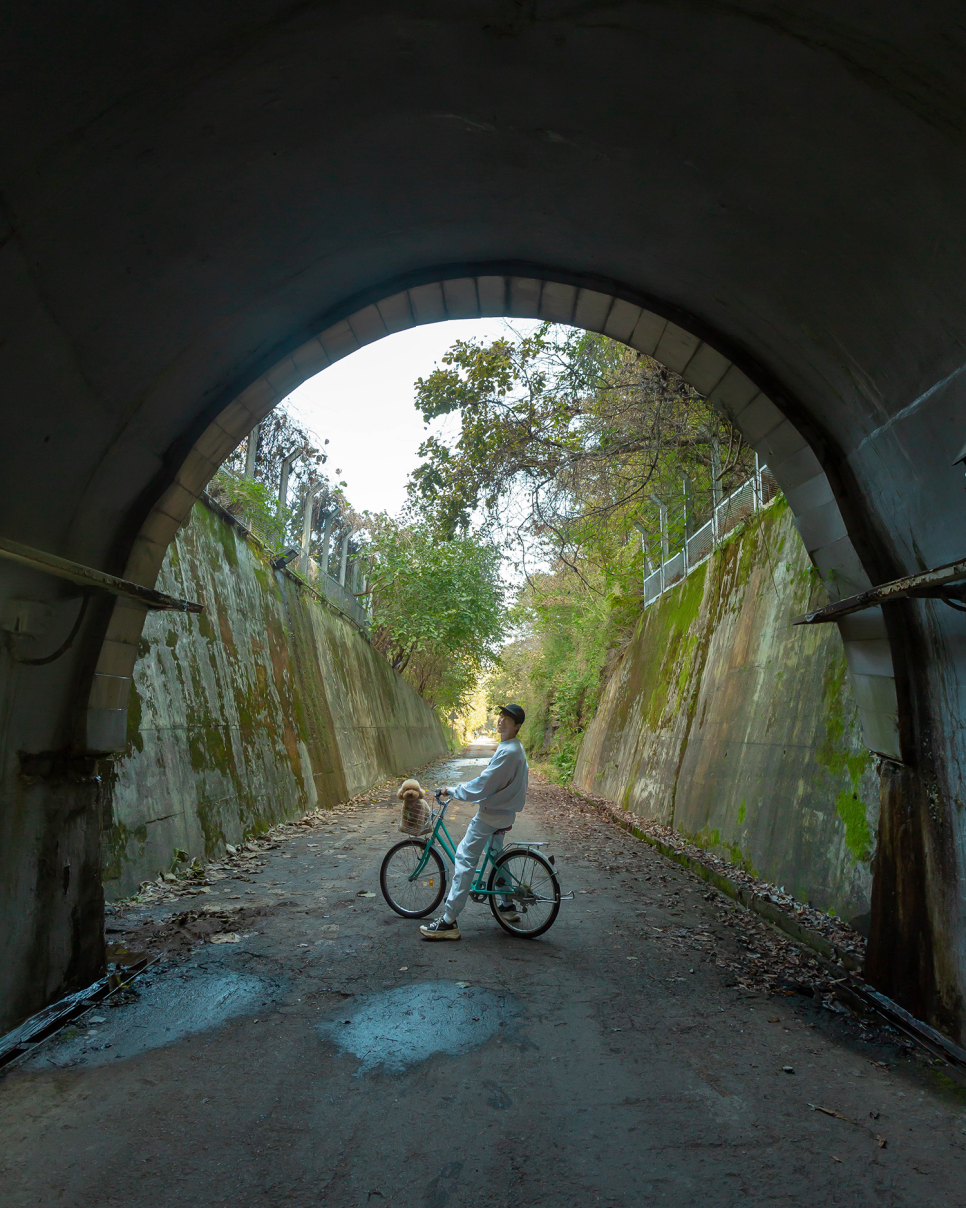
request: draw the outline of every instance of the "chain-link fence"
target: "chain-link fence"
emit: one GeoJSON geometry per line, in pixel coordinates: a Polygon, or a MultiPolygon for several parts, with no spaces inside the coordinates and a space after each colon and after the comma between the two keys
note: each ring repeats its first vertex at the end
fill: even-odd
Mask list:
{"type": "Polygon", "coordinates": [[[353,593],[328,574],[320,572],[312,584],[318,592],[324,595],[342,611],[350,617],[363,629],[368,629],[370,625],[370,618],[353,593]]]}
{"type": "Polygon", "coordinates": [[[687,538],[682,549],[644,577],[644,603],[649,604],[674,584],[678,582],[712,553],[716,545],[731,531],[774,499],[781,492],[777,482],[767,467],[763,466],[754,475],[718,504],[708,522],[687,538]]]}

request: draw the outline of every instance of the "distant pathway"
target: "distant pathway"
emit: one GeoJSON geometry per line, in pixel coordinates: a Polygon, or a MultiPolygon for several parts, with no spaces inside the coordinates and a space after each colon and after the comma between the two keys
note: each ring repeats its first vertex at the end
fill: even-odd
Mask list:
{"type": "MultiPolygon", "coordinates": [[[[91,1028],[73,1032],[0,1082],[0,1202],[7,1208],[163,1205],[167,1208],[331,1205],[340,1208],[583,1208],[595,1205],[869,1206],[964,1205],[965,1105],[924,1063],[799,996],[767,997],[736,986],[735,961],[757,959],[772,933],[650,849],[588,811],[567,791],[537,781],[513,836],[551,839],[564,889],[579,891],[547,936],[531,943],[504,935],[483,905],[468,906],[460,944],[421,942],[417,924],[393,915],[378,894],[378,867],[396,832],[396,801],[386,790],[310,825],[286,827],[276,843],[209,874],[207,891],[111,916],[111,942],[166,948],[170,959],[143,977],[126,1003],[94,1012],[91,1028]]],[[[471,777],[493,748],[478,746],[421,774],[426,785],[471,777]]],[[[464,805],[454,819],[459,834],[471,815],[464,805]]]]}

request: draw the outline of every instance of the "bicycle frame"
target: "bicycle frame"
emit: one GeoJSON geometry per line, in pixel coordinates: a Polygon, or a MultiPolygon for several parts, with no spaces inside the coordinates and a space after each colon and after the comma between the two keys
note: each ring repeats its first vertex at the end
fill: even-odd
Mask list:
{"type": "MultiPolygon", "coordinates": [[[[433,826],[431,834],[426,838],[424,852],[413,872],[408,879],[411,882],[416,880],[423,872],[429,859],[429,852],[435,845],[439,847],[455,866],[456,854],[456,845],[445,826],[444,816],[452,798],[444,804],[440,802],[439,814],[433,826]]],[[[492,891],[485,888],[485,876],[490,864],[496,864],[491,852],[492,836],[490,836],[485,847],[481,866],[477,870],[469,893],[487,897],[496,896],[510,896],[507,885],[492,891]]],[[[514,881],[512,874],[508,872],[508,876],[514,881]]]]}

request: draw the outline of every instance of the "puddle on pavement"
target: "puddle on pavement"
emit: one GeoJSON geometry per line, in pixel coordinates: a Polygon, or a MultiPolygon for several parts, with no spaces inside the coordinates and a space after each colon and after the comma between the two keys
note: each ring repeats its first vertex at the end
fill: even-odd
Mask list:
{"type": "Polygon", "coordinates": [[[318,1024],[320,1033],[344,1052],[361,1060],[356,1077],[380,1066],[388,1073],[399,1073],[437,1053],[459,1055],[479,1046],[499,1031],[508,1032],[520,1015],[512,995],[474,986],[461,986],[451,980],[419,983],[370,996],[350,1009],[345,1003],[336,1017],[318,1024]]]}
{"type": "Polygon", "coordinates": [[[185,1037],[213,1029],[232,1017],[248,1013],[269,1003],[276,993],[275,985],[266,979],[244,973],[188,967],[159,974],[149,982],[148,975],[134,983],[139,996],[137,1001],[114,1007],[103,1005],[92,1012],[93,1017],[105,1020],[100,1024],[82,1024],[47,1043],[36,1055],[22,1063],[22,1068],[37,1069],[98,1065],[123,1059],[173,1043],[185,1037]]]}
{"type": "Polygon", "coordinates": [[[489,759],[465,759],[448,763],[440,768],[431,776],[426,776],[424,781],[427,785],[450,784],[472,779],[482,771],[489,763],[489,759]]]}

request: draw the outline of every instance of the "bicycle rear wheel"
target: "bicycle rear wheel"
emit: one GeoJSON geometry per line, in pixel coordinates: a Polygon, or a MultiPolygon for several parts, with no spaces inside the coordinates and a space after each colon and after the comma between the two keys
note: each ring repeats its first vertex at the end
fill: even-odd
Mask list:
{"type": "Polygon", "coordinates": [[[488,880],[488,889],[500,891],[489,898],[491,911],[503,929],[513,935],[526,938],[535,938],[548,930],[555,920],[560,908],[560,888],[553,868],[540,853],[523,848],[515,848],[506,852],[497,860],[488,880]],[[502,915],[497,907],[505,900],[512,901],[520,916],[519,921],[511,922],[502,915]]]}
{"type": "Polygon", "coordinates": [[[412,877],[425,852],[426,842],[409,839],[396,844],[385,856],[380,871],[380,888],[387,902],[396,913],[407,918],[421,918],[432,912],[442,901],[446,888],[445,866],[441,857],[434,847],[430,849],[428,859],[418,877],[412,877]]]}

